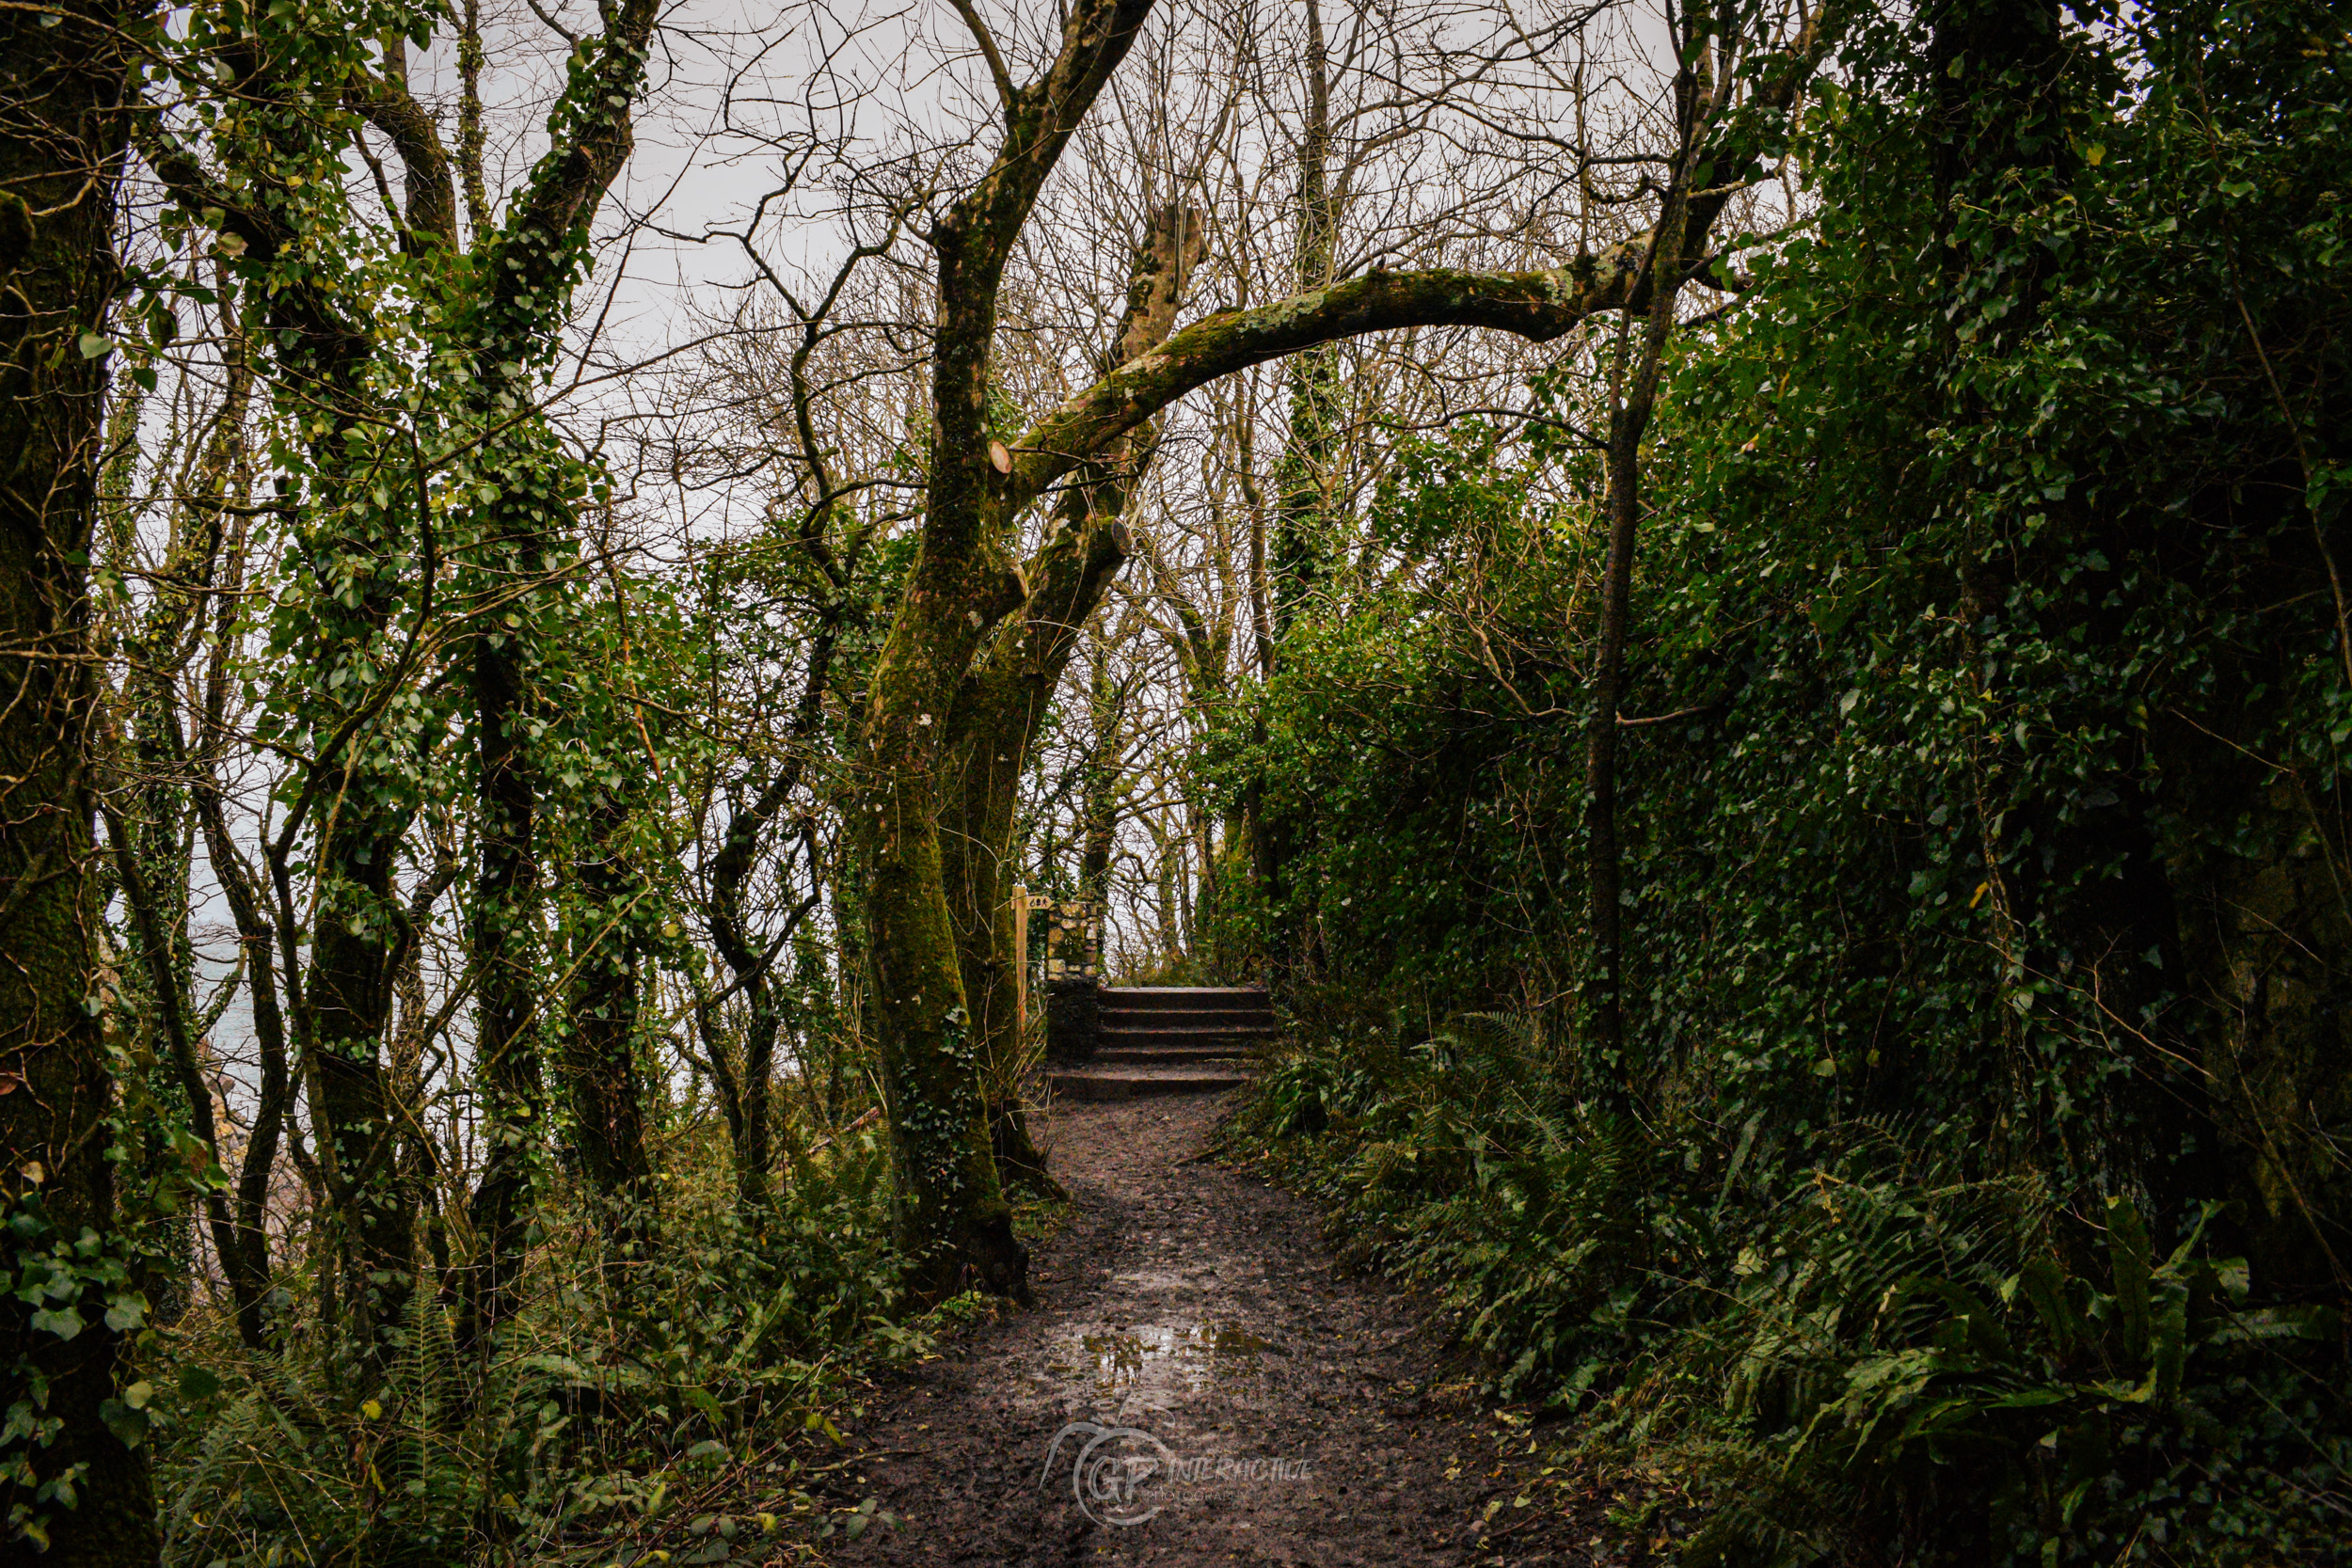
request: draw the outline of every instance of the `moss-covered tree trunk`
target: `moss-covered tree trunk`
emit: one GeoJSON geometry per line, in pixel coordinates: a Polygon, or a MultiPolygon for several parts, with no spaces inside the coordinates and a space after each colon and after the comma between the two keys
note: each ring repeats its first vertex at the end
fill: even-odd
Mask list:
{"type": "Polygon", "coordinates": [[[1141,27],[1150,0],[1085,0],[1066,12],[1059,51],[1044,76],[1023,87],[1002,79],[1006,134],[991,167],[930,232],[939,273],[931,400],[933,436],[923,537],[871,683],[861,750],[873,769],[858,811],[868,879],[866,901],[872,999],[898,1169],[900,1237],[916,1259],[917,1294],[935,1298],[968,1283],[1025,1298],[1027,1255],[1015,1237],[993,1153],[979,1075],[981,1037],[973,1021],[944,873],[940,825],[951,790],[949,726],[975,654],[996,623],[1028,597],[1027,585],[1007,552],[1009,525],[1016,512],[1011,451],[988,428],[990,367],[1003,271],[1044,182],[1070,137],[1141,27]]]}
{"type": "Polygon", "coordinates": [[[128,135],[119,7],[74,5],[0,15],[0,1184],[9,1214],[9,1274],[50,1283],[46,1295],[0,1302],[0,1411],[24,1403],[43,1429],[0,1439],[0,1549],[12,1559],[46,1540],[44,1561],[91,1567],[153,1563],[159,1547],[146,1449],[128,1448],[104,1419],[122,1375],[123,1341],[101,1271],[123,1257],[107,1126],[116,1088],[93,999],[98,991],[91,753],[97,686],[87,641],[87,563],[95,520],[109,311],[121,275],[112,249],[116,182],[128,135]],[[93,1256],[74,1245],[86,1234],[102,1239],[93,1256]]]}
{"type": "MultiPolygon", "coordinates": [[[[1058,499],[1051,535],[1025,573],[1031,594],[964,681],[956,700],[947,759],[954,778],[944,805],[943,876],[955,927],[966,1006],[981,1041],[977,1053],[993,1149],[1006,1174],[1023,1185],[1050,1193],[1055,1185],[1031,1137],[1012,1078],[1022,1045],[1015,1033],[1017,985],[1012,972],[1010,887],[1018,879],[1014,826],[1020,781],[1033,742],[1084,628],[1133,546],[1121,517],[1143,459],[1130,454],[1151,442],[1114,441],[1058,499]]],[[[1170,333],[1185,279],[1204,243],[1199,216],[1179,204],[1155,213],[1135,258],[1125,313],[1106,367],[1125,363],[1160,346],[1170,333]]]]}

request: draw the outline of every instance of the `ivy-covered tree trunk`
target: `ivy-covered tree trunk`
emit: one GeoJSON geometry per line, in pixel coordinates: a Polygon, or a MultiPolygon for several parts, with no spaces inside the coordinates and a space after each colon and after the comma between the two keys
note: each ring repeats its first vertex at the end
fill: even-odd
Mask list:
{"type": "Polygon", "coordinates": [[[1735,188],[1725,178],[1752,166],[1762,120],[1754,111],[1785,112],[1804,86],[1809,66],[1843,24],[1845,8],[1824,2],[1792,39],[1793,49],[1750,86],[1745,118],[1736,118],[1732,96],[1745,82],[1707,7],[1684,8],[1675,91],[1675,139],[1657,224],[1648,235],[1623,309],[1642,317],[1627,323],[1612,384],[1611,419],[1606,454],[1605,547],[1586,746],[1587,976],[1581,1008],[1599,1099],[1620,1112],[1630,1107],[1646,1068],[1633,1059],[1625,1017],[1626,961],[1619,820],[1621,728],[1642,503],[1643,443],[1652,418],[1681,287],[1708,265],[1713,228],[1735,188]]]}
{"type": "MultiPolygon", "coordinates": [[[[286,1003],[281,1015],[317,1126],[317,1177],[329,1200],[342,1278],[321,1277],[322,1297],[343,1307],[342,1331],[362,1366],[350,1398],[382,1382],[398,1350],[414,1286],[416,1197],[399,1161],[400,1127],[380,1052],[393,1006],[393,980],[415,936],[396,883],[401,847],[415,815],[415,742],[385,716],[403,689],[402,616],[420,612],[410,559],[420,534],[405,485],[380,487],[381,463],[371,438],[386,425],[366,387],[375,341],[320,271],[277,275],[279,260],[309,243],[286,172],[325,138],[342,144],[325,119],[283,124],[262,156],[242,143],[227,147],[225,180],[147,117],[139,122],[140,150],[183,212],[219,229],[238,281],[263,280],[247,308],[262,309],[278,407],[308,444],[310,469],[280,480],[278,498],[299,531],[307,594],[282,606],[273,635],[303,673],[265,717],[309,753],[300,788],[276,837],[264,846],[266,885],[252,890],[266,908],[286,1003]],[[294,863],[302,833],[309,833],[312,898],[296,890],[294,863]]],[[[233,28],[209,37],[230,88],[264,102],[293,95],[287,76],[348,64],[332,56],[289,64],[285,38],[233,28]]],[[[408,171],[413,245],[453,243],[453,216],[437,197],[430,149],[416,139],[417,117],[395,118],[408,171]]],[[[385,112],[405,94],[376,83],[357,93],[385,112]]],[[[438,570],[429,542],[421,552],[427,578],[438,570]]]]}
{"type": "MultiPolygon", "coordinates": [[[[1289,421],[1277,470],[1277,502],[1269,551],[1273,627],[1277,654],[1334,558],[1329,489],[1338,454],[1340,406],[1339,367],[1336,348],[1327,342],[1297,353],[1288,363],[1289,421]]],[[[1337,259],[1339,203],[1330,189],[1331,130],[1328,55],[1318,7],[1311,0],[1306,8],[1306,106],[1298,140],[1292,283],[1299,293],[1322,287],[1333,278],[1337,259]]]]}
{"type": "MultiPolygon", "coordinates": [[[[1262,540],[1271,641],[1263,647],[1269,672],[1280,666],[1283,647],[1337,556],[1329,493],[1338,459],[1341,394],[1337,350],[1327,342],[1303,350],[1288,365],[1288,422],[1277,467],[1271,536],[1262,540]]],[[[1311,1],[1306,11],[1306,113],[1299,130],[1294,219],[1293,283],[1301,293],[1330,282],[1336,267],[1340,205],[1330,189],[1331,130],[1328,54],[1318,8],[1311,1]]],[[[1292,909],[1296,861],[1311,847],[1301,837],[1311,830],[1311,814],[1268,803],[1253,790],[1248,806],[1251,866],[1261,907],[1269,922],[1264,957],[1269,979],[1279,986],[1306,953],[1313,927],[1302,910],[1292,909]]]]}
{"type": "MultiPolygon", "coordinates": [[[[579,45],[564,101],[550,116],[560,134],[494,231],[476,234],[469,291],[454,303],[452,349],[469,372],[458,417],[482,437],[461,477],[477,499],[462,542],[462,583],[477,623],[469,657],[480,816],[469,948],[478,994],[477,1056],[484,1095],[485,1163],[468,1209],[476,1243],[467,1272],[459,1346],[484,1363],[516,1309],[532,1202],[546,1145],[540,1039],[539,736],[550,718],[542,675],[569,569],[580,508],[591,501],[589,476],[530,406],[539,393],[538,373],[555,356],[596,209],[633,149],[632,115],[657,9],[652,0],[628,0],[607,9],[605,32],[579,45]]],[[[427,121],[412,124],[405,91],[374,121],[401,145],[419,189],[431,190],[432,228],[454,233],[453,167],[427,121]]]]}
{"type": "Polygon", "coordinates": [[[318,863],[332,892],[320,899],[304,988],[303,1053],[310,1067],[322,1166],[350,1259],[350,1296],[343,1301],[349,1337],[370,1367],[369,1381],[381,1380],[395,1358],[415,1282],[414,1197],[398,1164],[398,1123],[380,1049],[392,1013],[394,974],[411,934],[399,921],[393,869],[406,825],[405,814],[354,809],[320,848],[318,863]]]}
{"type": "Polygon", "coordinates": [[[397,1108],[381,1051],[394,1008],[394,979],[419,932],[407,921],[396,879],[402,845],[415,815],[397,744],[370,721],[370,685],[386,680],[375,649],[405,595],[395,554],[374,537],[349,532],[316,542],[322,559],[354,568],[357,609],[320,618],[315,624],[322,682],[310,689],[312,735],[342,740],[317,759],[309,781],[308,807],[320,819],[313,856],[317,891],[306,967],[286,833],[269,847],[276,918],[284,970],[302,976],[291,1012],[317,1133],[317,1149],[344,1264],[341,1300],[344,1335],[364,1368],[357,1384],[373,1387],[389,1376],[405,1335],[416,1274],[414,1234],[417,1196],[401,1168],[397,1108]]]}
{"type": "MultiPolygon", "coordinates": [[[[545,590],[546,563],[537,535],[545,520],[519,508],[494,512],[490,579],[506,583],[520,610],[504,615],[485,604],[470,658],[476,736],[479,867],[474,886],[470,946],[478,1002],[476,1060],[482,1093],[483,1173],[469,1205],[476,1249],[469,1270],[459,1342],[469,1354],[486,1357],[497,1328],[513,1313],[537,1163],[545,1146],[545,1101],[539,1051],[537,875],[534,835],[539,789],[531,745],[535,722],[536,614],[527,596],[545,590]]],[[[549,481],[516,458],[519,471],[498,475],[526,491],[549,481]]]]}
{"type": "Polygon", "coordinates": [[[609,798],[587,814],[581,828],[587,839],[573,863],[578,887],[569,957],[575,977],[564,1026],[563,1064],[576,1152],[599,1209],[611,1256],[643,1255],[656,1236],[652,1167],[646,1145],[644,1091],[635,1058],[635,1037],[642,1007],[640,970],[644,943],[635,935],[651,911],[643,908],[648,889],[632,858],[628,838],[632,814],[624,800],[609,798]]]}
{"type": "Polygon", "coordinates": [[[46,1544],[45,1561],[108,1568],[154,1562],[159,1547],[146,1449],[123,1442],[141,1418],[118,1401],[125,1333],[134,1323],[107,1125],[116,1100],[112,1058],[98,1020],[93,771],[96,677],[88,647],[87,563],[95,519],[109,312],[121,275],[112,249],[116,183],[128,135],[119,8],[74,4],[57,11],[12,10],[0,17],[0,1192],[7,1194],[10,1275],[46,1286],[31,1303],[13,1291],[0,1306],[0,1405],[8,1432],[0,1441],[0,1527],[11,1556],[46,1544]]]}
{"type": "MultiPolygon", "coordinates": [[[[390,649],[428,613],[441,562],[434,530],[414,509],[413,480],[383,486],[386,471],[404,473],[403,414],[389,418],[369,377],[378,348],[362,308],[333,294],[334,278],[298,268],[292,285],[268,287],[281,405],[311,437],[308,495],[296,479],[284,493],[318,521],[308,550],[322,591],[294,611],[317,682],[297,700],[316,751],[300,810],[271,847],[271,877],[285,974],[298,973],[301,927],[288,855],[306,813],[313,825],[316,897],[308,967],[288,1008],[318,1123],[320,1163],[348,1259],[347,1338],[363,1367],[350,1399],[388,1379],[405,1341],[418,1273],[416,1235],[421,1196],[405,1146],[400,1094],[384,1054],[398,983],[446,877],[404,900],[397,879],[404,843],[416,818],[431,742],[409,734],[395,710],[409,671],[390,649]]],[[[349,105],[387,135],[400,154],[405,179],[404,250],[418,258],[441,258],[457,245],[455,198],[432,124],[405,89],[405,44],[394,39],[384,56],[385,77],[351,70],[344,83],[349,105]]],[[[215,210],[241,241],[245,276],[268,279],[276,258],[308,245],[285,172],[263,155],[223,188],[175,150],[141,143],[184,209],[215,210]]],[[[249,32],[225,52],[248,93],[289,96],[326,62],[300,57],[308,40],[262,40],[249,32]]],[[[322,140],[339,135],[323,120],[310,128],[322,140]]]]}
{"type": "Polygon", "coordinates": [[[1618,806],[1621,706],[1626,683],[1632,584],[1641,513],[1642,444],[1654,411],[1667,341],[1673,327],[1686,250],[1682,232],[1687,212],[1683,180],[1692,150],[1687,140],[1680,151],[1643,282],[1648,295],[1646,318],[1620,347],[1606,454],[1607,486],[1602,515],[1605,546],[1586,752],[1586,866],[1589,980],[1584,1008],[1590,1060],[1600,1099],[1620,1113],[1629,1109],[1637,1072],[1627,1053],[1624,995],[1623,904],[1618,806]]]}

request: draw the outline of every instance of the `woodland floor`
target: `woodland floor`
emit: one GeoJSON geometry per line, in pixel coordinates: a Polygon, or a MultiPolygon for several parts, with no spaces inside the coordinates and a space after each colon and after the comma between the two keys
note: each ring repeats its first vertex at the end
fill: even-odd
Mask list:
{"type": "Polygon", "coordinates": [[[1598,1497],[1564,1513],[1556,1481],[1534,1505],[1517,1505],[1540,1459],[1524,1413],[1492,1411],[1476,1401],[1474,1370],[1449,1356],[1427,1304],[1335,1260],[1311,1204],[1203,1155],[1222,1096],[1072,1105],[1046,1117],[1041,1137],[1075,1210],[1033,1259],[1038,1309],[960,1330],[936,1356],[889,1376],[845,1433],[857,1458],[841,1474],[897,1521],[821,1546],[835,1563],[1604,1564],[1623,1562],[1598,1497]],[[1068,1435],[1051,1470],[1045,1461],[1058,1431],[1084,1420],[1150,1434],[1109,1439],[1100,1457],[1150,1455],[1162,1461],[1127,1506],[1142,1522],[1099,1522],[1079,1506],[1073,1460],[1089,1434],[1068,1435]]]}

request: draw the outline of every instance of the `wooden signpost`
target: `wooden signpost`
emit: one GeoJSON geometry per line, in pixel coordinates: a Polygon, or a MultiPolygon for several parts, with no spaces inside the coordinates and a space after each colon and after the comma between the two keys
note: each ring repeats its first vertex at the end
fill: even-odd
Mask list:
{"type": "Polygon", "coordinates": [[[1025,885],[1016,884],[1011,891],[1012,943],[1015,992],[1015,1027],[1013,1033],[1016,1054],[1025,1042],[1027,972],[1027,932],[1029,899],[1025,885]]]}
{"type": "Polygon", "coordinates": [[[1024,885],[1016,885],[1011,889],[1010,910],[1012,920],[1012,950],[1015,988],[1015,1042],[1026,1042],[1026,1000],[1028,986],[1028,918],[1031,911],[1050,908],[1053,900],[1044,895],[1031,896],[1024,885]]]}

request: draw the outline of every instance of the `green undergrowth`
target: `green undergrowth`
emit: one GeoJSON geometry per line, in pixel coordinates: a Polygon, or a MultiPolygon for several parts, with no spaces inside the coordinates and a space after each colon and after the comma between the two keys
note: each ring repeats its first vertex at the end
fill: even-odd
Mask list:
{"type": "Polygon", "coordinates": [[[1473,1014],[1427,1037],[1391,1023],[1316,1028],[1266,1072],[1224,1133],[1226,1145],[1329,1205],[1329,1230],[1357,1259],[1434,1289],[1490,1370],[1492,1394],[1567,1412],[1585,1465],[1648,1481],[1649,1500],[1616,1511],[1629,1542],[1674,1541],[1661,1522],[1679,1513],[1690,1524],[1678,1562],[2259,1563],[2338,1560],[2352,1515],[2352,1415],[2342,1386],[2341,1323],[2326,1307],[2250,1306],[2248,1267],[2192,1234],[2159,1250],[2130,1199],[2074,1210],[2031,1178],[1969,1178],[1951,1127],[1859,1120],[1829,1130],[1795,1154],[1753,1121],[1727,1131],[1693,1119],[1614,1120],[1574,1100],[1557,1039],[1526,1018],[1473,1014]]]}
{"type": "MultiPolygon", "coordinates": [[[[160,1338],[145,1403],[167,1534],[164,1562],[187,1568],[272,1568],[279,1562],[424,1564],[530,1560],[590,1563],[724,1560],[755,1540],[785,1545],[857,1512],[843,1485],[835,1418],[873,1368],[930,1354],[937,1336],[978,1308],[962,1297],[921,1316],[907,1312],[890,1231],[888,1150],[879,1129],[790,1148],[790,1173],[761,1224],[748,1224],[737,1206],[718,1147],[674,1148],[652,1217],[653,1243],[612,1258],[573,1194],[550,1194],[549,1219],[531,1258],[525,1313],[487,1369],[460,1362],[448,1293],[420,1291],[399,1364],[380,1394],[355,1403],[356,1379],[323,1336],[280,1338],[264,1356],[241,1350],[225,1322],[197,1315],[160,1338]]],[[[282,1292],[316,1291],[319,1281],[290,1270],[282,1292]]]]}

